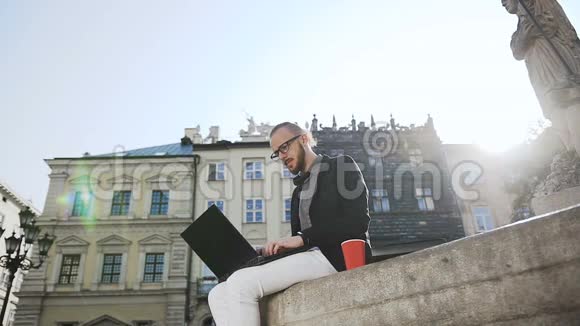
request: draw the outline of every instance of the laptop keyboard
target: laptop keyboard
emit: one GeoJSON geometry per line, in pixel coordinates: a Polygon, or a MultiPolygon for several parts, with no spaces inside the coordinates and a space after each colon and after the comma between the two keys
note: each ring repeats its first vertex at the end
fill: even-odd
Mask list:
{"type": "MultiPolygon", "coordinates": [[[[236,270],[242,269],[244,268],[256,266],[266,262],[266,263],[272,261],[297,253],[306,251],[311,248],[305,246],[303,247],[295,248],[284,252],[268,256],[257,256],[249,260],[238,268],[236,270]]],[[[221,276],[223,277],[219,279],[219,283],[225,281],[234,272],[221,276]]]]}
{"type": "Polygon", "coordinates": [[[243,265],[245,266],[243,267],[247,267],[255,265],[260,263],[266,258],[263,256],[258,256],[251,259],[243,265]]]}

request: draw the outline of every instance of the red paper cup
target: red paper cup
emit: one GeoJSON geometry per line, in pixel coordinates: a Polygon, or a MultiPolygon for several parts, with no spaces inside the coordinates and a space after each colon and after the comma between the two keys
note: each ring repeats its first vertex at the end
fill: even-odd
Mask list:
{"type": "Polygon", "coordinates": [[[366,265],[365,254],[365,241],[358,239],[345,240],[341,245],[347,270],[349,270],[366,265]]]}

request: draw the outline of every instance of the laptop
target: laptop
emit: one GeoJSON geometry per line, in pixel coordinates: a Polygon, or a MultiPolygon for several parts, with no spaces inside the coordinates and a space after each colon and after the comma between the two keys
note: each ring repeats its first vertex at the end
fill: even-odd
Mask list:
{"type": "Polygon", "coordinates": [[[311,247],[305,246],[292,249],[270,256],[261,256],[233,225],[221,211],[213,204],[185,230],[181,234],[181,236],[208,267],[217,277],[220,282],[224,281],[233,273],[242,268],[262,265],[296,253],[307,251],[311,247]]]}

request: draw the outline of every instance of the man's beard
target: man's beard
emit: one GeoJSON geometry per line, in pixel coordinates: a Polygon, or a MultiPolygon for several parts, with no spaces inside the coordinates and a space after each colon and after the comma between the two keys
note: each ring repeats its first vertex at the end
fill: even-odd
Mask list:
{"type": "Polygon", "coordinates": [[[297,175],[301,170],[302,172],[305,166],[305,151],[303,147],[299,146],[299,150],[297,154],[295,167],[296,168],[292,170],[288,167],[289,170],[292,174],[297,175]]]}

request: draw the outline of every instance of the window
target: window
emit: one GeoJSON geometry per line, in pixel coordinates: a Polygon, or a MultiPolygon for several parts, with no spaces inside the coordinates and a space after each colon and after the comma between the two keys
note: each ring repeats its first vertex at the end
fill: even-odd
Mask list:
{"type": "Polygon", "coordinates": [[[14,322],[15,315],[16,309],[12,309],[8,311],[10,312],[9,313],[7,321],[7,326],[12,326],[14,322]]]}
{"type": "Polygon", "coordinates": [[[9,283],[10,273],[8,270],[4,269],[3,273],[2,274],[2,283],[4,288],[7,288],[9,283]]]}
{"type": "Polygon", "coordinates": [[[111,215],[118,216],[123,215],[127,215],[129,211],[129,208],[131,196],[131,191],[115,191],[113,197],[113,201],[111,209],[111,215]]]}
{"type": "Polygon", "coordinates": [[[281,220],[284,222],[290,222],[291,218],[292,220],[291,212],[290,208],[292,207],[292,198],[284,198],[284,218],[281,220]]]}
{"type": "Polygon", "coordinates": [[[410,149],[408,153],[409,153],[409,156],[410,164],[415,167],[420,165],[423,163],[423,159],[421,150],[419,149],[410,149]]]}
{"type": "Polygon", "coordinates": [[[63,255],[60,273],[58,283],[61,284],[75,284],[78,274],[80,259],[81,256],[77,254],[78,255],[63,255]]]}
{"type": "Polygon", "coordinates": [[[92,194],[88,192],[78,191],[76,192],[75,192],[72,212],[72,216],[88,216],[89,212],[89,208],[92,200],[92,194]]]}
{"type": "Polygon", "coordinates": [[[389,212],[390,210],[390,206],[388,197],[388,193],[386,189],[373,189],[371,192],[372,208],[373,212],[378,212],[376,213],[385,212],[389,212]]]}
{"type": "Polygon", "coordinates": [[[293,178],[297,175],[292,174],[286,166],[282,164],[282,177],[285,178],[293,178]]]}
{"type": "Polygon", "coordinates": [[[156,283],[162,281],[164,265],[164,253],[147,253],[145,259],[144,277],[143,282],[146,283],[156,283]]]}
{"type": "Polygon", "coordinates": [[[430,211],[434,210],[434,204],[432,196],[432,192],[431,188],[416,188],[416,189],[415,193],[418,204],[419,210],[424,211],[430,211]]]}
{"type": "Polygon", "coordinates": [[[154,190],[152,193],[152,200],[151,204],[150,215],[167,215],[168,211],[169,195],[169,191],[154,190]]]}
{"type": "Polygon", "coordinates": [[[222,200],[208,200],[207,202],[207,206],[208,208],[212,206],[212,205],[216,205],[219,210],[223,213],[224,211],[224,201],[222,200]]]}
{"type": "Polygon", "coordinates": [[[23,277],[20,273],[16,275],[13,281],[12,290],[12,291],[17,292],[19,292],[23,281],[23,277]]]}
{"type": "Polygon", "coordinates": [[[221,162],[219,163],[211,163],[209,164],[209,168],[208,181],[214,181],[225,180],[225,163],[221,162]]]}
{"type": "Polygon", "coordinates": [[[263,163],[260,161],[247,161],[249,162],[245,162],[245,166],[244,177],[246,179],[262,179],[263,177],[263,163]]]}
{"type": "Polygon", "coordinates": [[[263,199],[247,199],[245,209],[245,223],[260,223],[264,221],[263,210],[263,199]]]}
{"type": "Polygon", "coordinates": [[[57,326],[77,326],[80,324],[77,322],[57,322],[57,326]]]}
{"type": "Polygon", "coordinates": [[[103,260],[103,267],[102,272],[101,283],[119,283],[120,276],[121,272],[122,262],[122,254],[105,254],[103,260]]]}
{"type": "Polygon", "coordinates": [[[493,219],[489,207],[473,207],[472,212],[475,219],[476,225],[476,232],[483,232],[488,231],[494,228],[493,219]]]}
{"type": "Polygon", "coordinates": [[[147,320],[148,321],[141,320],[139,321],[133,321],[133,325],[136,326],[151,326],[153,325],[153,321],[147,320]]]}

